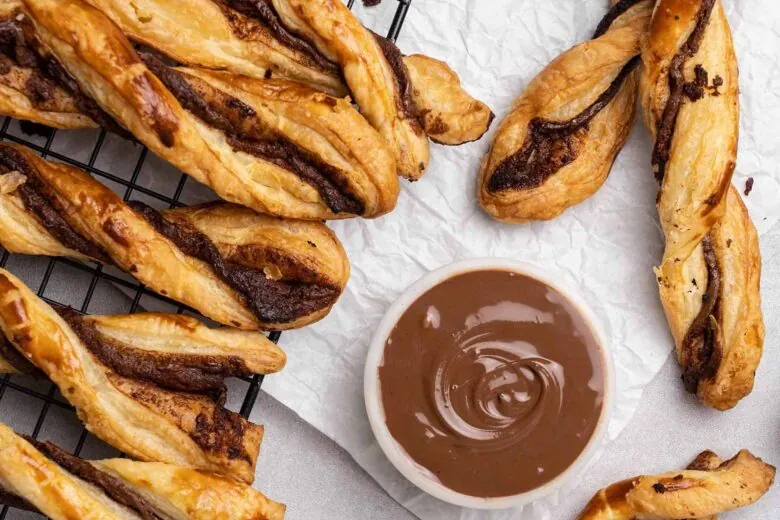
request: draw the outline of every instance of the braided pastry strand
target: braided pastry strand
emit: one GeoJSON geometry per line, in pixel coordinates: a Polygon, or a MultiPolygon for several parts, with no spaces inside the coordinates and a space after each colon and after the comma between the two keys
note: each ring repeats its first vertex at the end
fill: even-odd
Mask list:
{"type": "Polygon", "coordinates": [[[375,217],[393,210],[398,194],[398,183],[392,150],[364,118],[346,101],[285,80],[267,80],[204,73],[196,77],[190,71],[169,66],[148,53],[137,53],[118,27],[102,13],[81,0],[24,0],[24,19],[31,23],[37,43],[37,54],[61,67],[77,90],[96,104],[159,156],[212,189],[225,200],[278,216],[318,220],[356,216],[375,217]]]}
{"type": "Polygon", "coordinates": [[[269,499],[245,484],[210,473],[173,465],[117,459],[86,461],[70,454],[50,442],[41,442],[18,435],[0,423],[0,502],[41,513],[54,520],[85,519],[134,519],[151,520],[174,519],[209,520],[223,519],[248,520],[280,520],[284,517],[285,506],[269,499]]]}
{"type": "MultiPolygon", "coordinates": [[[[335,95],[347,94],[351,91],[343,84],[340,67],[308,41],[287,28],[270,0],[188,0],[185,6],[163,0],[139,0],[131,4],[123,0],[86,0],[106,14],[133,40],[155,49],[180,63],[195,67],[223,70],[256,78],[282,77],[300,81],[322,90],[324,83],[310,80],[324,72],[328,74],[326,91],[335,95]],[[286,64],[291,53],[303,58],[295,62],[303,68],[292,72],[286,64]],[[204,45],[203,34],[209,35],[204,45]]],[[[419,111],[419,121],[431,139],[442,144],[455,145],[479,139],[489,128],[493,115],[488,107],[465,92],[457,75],[444,62],[422,55],[400,57],[408,72],[413,100],[419,111]]]]}
{"type": "Polygon", "coordinates": [[[53,309],[37,297],[19,280],[5,270],[0,271],[0,334],[58,386],[63,395],[76,409],[78,416],[92,433],[123,452],[140,460],[165,462],[220,473],[248,483],[252,482],[263,432],[262,428],[223,408],[225,396],[224,378],[282,369],[285,356],[261,334],[223,329],[208,330],[194,319],[179,316],[143,315],[109,318],[84,317],[69,309],[53,309]]]}
{"type": "Polygon", "coordinates": [[[478,200],[485,211],[497,220],[513,223],[552,219],[594,194],[604,183],[629,134],[634,120],[640,43],[649,23],[653,4],[651,0],[613,0],[613,6],[601,22],[592,40],[576,46],[557,57],[532,81],[499,127],[490,150],[483,162],[478,182],[478,200]]]}
{"type": "Polygon", "coordinates": [[[668,520],[690,519],[715,520],[717,514],[754,504],[773,486],[776,469],[743,449],[730,460],[723,462],[711,451],[702,452],[685,471],[670,472],[654,476],[641,476],[615,483],[601,490],[594,496],[580,515],[578,520],[639,520],[643,519],[668,520]]]}
{"type": "Polygon", "coordinates": [[[736,161],[739,117],[738,70],[729,26],[720,0],[660,0],[656,7],[648,36],[642,47],[643,68],[640,83],[640,97],[645,121],[655,140],[653,167],[661,186],[657,204],[666,246],[661,264],[656,270],[662,303],[675,343],[677,356],[682,368],[685,387],[707,405],[722,410],[731,408],[752,391],[756,371],[763,349],[764,327],[760,298],[761,261],[757,233],[737,190],[730,184],[736,161]]]}
{"type": "Polygon", "coordinates": [[[76,168],[43,160],[30,150],[19,146],[0,144],[0,245],[14,253],[68,257],[110,263],[129,273],[160,294],[190,306],[218,322],[248,330],[266,329],[277,330],[301,327],[325,316],[341,294],[349,276],[349,262],[339,241],[327,227],[317,222],[283,220],[258,214],[246,208],[222,203],[159,212],[141,203],[125,203],[107,187],[76,168]]]}

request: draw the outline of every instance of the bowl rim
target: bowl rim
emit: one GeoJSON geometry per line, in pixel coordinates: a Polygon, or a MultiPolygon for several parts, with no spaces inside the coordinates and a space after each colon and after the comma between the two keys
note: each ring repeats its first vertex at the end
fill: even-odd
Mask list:
{"type": "Polygon", "coordinates": [[[474,258],[450,263],[425,274],[410,286],[391,304],[377,328],[370,342],[364,372],[364,399],[369,422],[375,438],[383,452],[395,468],[408,480],[425,493],[450,504],[475,509],[507,509],[532,503],[558,490],[582,472],[602,445],[613,413],[615,388],[615,372],[613,354],[597,315],[584,298],[548,270],[530,262],[504,258],[474,258]],[[498,270],[512,272],[534,278],[556,290],[576,307],[585,320],[600,347],[605,386],[601,413],[594,431],[584,449],[569,467],[552,480],[537,488],[519,494],[501,497],[476,497],[452,490],[429,476],[429,470],[417,464],[392,435],[386,425],[378,371],[383,362],[386,341],[397,322],[410,305],[431,288],[448,279],[464,273],[484,270],[498,270]]]}

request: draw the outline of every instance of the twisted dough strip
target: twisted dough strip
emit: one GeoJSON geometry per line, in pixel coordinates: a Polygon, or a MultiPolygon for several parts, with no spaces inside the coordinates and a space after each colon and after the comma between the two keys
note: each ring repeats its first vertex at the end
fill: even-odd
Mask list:
{"type": "Polygon", "coordinates": [[[4,425],[0,423],[0,503],[16,498],[16,504],[23,500],[26,509],[37,511],[55,520],[83,519],[204,520],[280,520],[284,518],[285,506],[267,498],[247,485],[209,473],[167,464],[138,462],[125,459],[113,459],[98,461],[87,461],[71,455],[49,442],[41,442],[23,438],[4,425]]]}
{"type": "Polygon", "coordinates": [[[141,460],[166,462],[221,473],[248,483],[252,483],[263,429],[220,406],[224,399],[223,379],[261,369],[252,356],[261,355],[279,369],[284,358],[258,334],[217,330],[208,332],[194,320],[154,316],[117,318],[120,322],[79,317],[74,311],[55,311],[32,293],[22,282],[6,271],[0,269],[0,331],[15,348],[56,384],[90,431],[119,450],[141,460]],[[166,328],[174,331],[170,338],[154,338],[154,332],[165,333],[166,328]],[[139,346],[122,340],[140,334],[139,346]],[[199,348],[198,343],[213,344],[212,351],[199,348]],[[243,350],[254,342],[254,353],[243,350]],[[179,351],[177,334],[185,343],[179,351]],[[140,329],[148,326],[149,334],[140,329]]]}
{"type": "Polygon", "coordinates": [[[593,39],[569,50],[550,63],[530,84],[499,128],[490,151],[483,162],[478,183],[478,196],[481,206],[496,220],[514,223],[551,219],[594,194],[606,180],[615,159],[625,143],[634,120],[640,44],[650,20],[653,4],[651,0],[613,0],[613,7],[601,23],[593,39]]]}
{"type": "MultiPolygon", "coordinates": [[[[182,3],[163,0],[136,0],[132,3],[121,0],[87,0],[91,4],[104,12],[133,40],[160,51],[178,62],[197,67],[224,70],[257,78],[276,76],[294,79],[337,95],[347,94],[350,89],[343,85],[339,67],[308,42],[285,28],[270,0],[188,0],[182,3]],[[291,70],[288,63],[290,53],[308,57],[297,61],[307,69],[291,70]],[[323,71],[329,74],[327,83],[309,79],[323,71]]],[[[420,113],[419,118],[426,132],[434,141],[451,145],[477,140],[486,132],[494,116],[486,105],[473,98],[461,88],[458,76],[443,62],[421,55],[401,57],[409,73],[411,95],[420,113]]],[[[374,48],[368,47],[367,55],[381,61],[374,48]]],[[[359,24],[349,15],[350,27],[356,28],[359,24]]],[[[388,88],[380,83],[374,86],[382,92],[388,88]]],[[[387,75],[388,86],[396,81],[387,75]]]]}
{"type": "Polygon", "coordinates": [[[257,214],[250,210],[229,204],[215,204],[159,212],[138,203],[126,204],[108,188],[80,170],[65,165],[47,162],[23,147],[0,144],[0,246],[14,253],[68,257],[112,263],[159,293],[192,307],[218,322],[248,330],[264,329],[277,330],[300,327],[324,317],[342,292],[349,276],[349,263],[343,248],[333,233],[321,223],[283,220],[257,214]]]}
{"type": "Polygon", "coordinates": [[[737,153],[739,108],[738,103],[738,71],[729,27],[721,2],[714,0],[660,0],[656,7],[648,36],[642,48],[643,71],[640,83],[640,95],[645,121],[655,140],[653,166],[661,187],[657,205],[666,242],[662,264],[656,269],[662,302],[675,342],[678,360],[682,364],[685,387],[707,405],[722,410],[731,408],[751,391],[763,348],[764,328],[760,299],[761,258],[756,230],[738,193],[730,184],[737,153]]]}
{"type": "Polygon", "coordinates": [[[597,493],[579,516],[579,520],[640,520],[644,519],[667,520],[689,519],[714,520],[717,514],[752,504],[760,499],[770,488],[774,482],[775,468],[743,449],[733,459],[723,462],[713,452],[705,451],[697,457],[687,470],[666,473],[655,476],[642,476],[613,484],[597,493]]]}
{"type": "Polygon", "coordinates": [[[26,18],[32,22],[40,56],[60,64],[77,88],[158,155],[213,189],[226,200],[279,216],[310,219],[331,219],[359,215],[374,217],[392,210],[399,192],[391,149],[348,102],[287,81],[268,81],[175,69],[146,54],[142,60],[118,28],[104,15],[81,0],[24,0],[26,18]]]}

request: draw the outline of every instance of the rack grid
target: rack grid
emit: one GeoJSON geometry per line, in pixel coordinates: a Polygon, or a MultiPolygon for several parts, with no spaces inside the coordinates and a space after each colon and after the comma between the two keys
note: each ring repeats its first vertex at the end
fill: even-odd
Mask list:
{"type": "MultiPolygon", "coordinates": [[[[136,282],[106,271],[102,264],[88,264],[65,258],[50,258],[37,290],[37,295],[49,304],[69,306],[82,313],[101,311],[90,307],[99,282],[109,283],[132,295],[128,313],[135,313],[142,309],[141,300],[146,297],[179,313],[187,313],[202,317],[194,310],[157,293],[136,282]],[[58,265],[85,273],[90,280],[86,283],[86,292],[79,306],[48,297],[47,290],[56,275],[58,265]]],[[[195,183],[185,174],[177,172],[178,180],[173,195],[167,195],[142,184],[139,180],[147,160],[148,150],[139,143],[140,152],[129,177],[95,166],[109,135],[104,129],[98,133],[86,162],[66,153],[52,149],[57,134],[68,133],[35,125],[30,125],[45,142],[35,142],[33,133],[22,131],[22,136],[10,132],[11,118],[5,117],[0,130],[0,140],[9,141],[29,147],[39,153],[41,157],[56,160],[84,170],[102,182],[115,185],[125,201],[131,201],[138,195],[152,200],[156,206],[175,208],[187,205],[181,199],[187,185],[195,183]]],[[[29,388],[25,383],[27,379],[22,377],[6,375],[0,378],[0,401],[5,396],[7,389],[11,389],[44,403],[31,432],[24,432],[37,439],[51,408],[55,407],[75,412],[72,406],[57,398],[57,386],[50,382],[46,391],[29,388]]],[[[249,384],[238,412],[247,419],[254,408],[263,380],[263,375],[256,375],[250,378],[241,378],[249,384]]],[[[398,4],[386,37],[394,41],[398,38],[412,0],[396,0],[398,4]]],[[[79,456],[90,434],[82,425],[81,432],[73,453],[79,456]]],[[[5,268],[14,255],[0,248],[0,267],[5,268]]],[[[3,505],[0,511],[0,520],[5,520],[11,508],[3,505]]],[[[276,343],[281,339],[281,332],[269,333],[269,338],[276,343]]],[[[357,0],[348,0],[347,5],[351,10],[357,0]]],[[[64,269],[59,276],[67,276],[64,269]]]]}

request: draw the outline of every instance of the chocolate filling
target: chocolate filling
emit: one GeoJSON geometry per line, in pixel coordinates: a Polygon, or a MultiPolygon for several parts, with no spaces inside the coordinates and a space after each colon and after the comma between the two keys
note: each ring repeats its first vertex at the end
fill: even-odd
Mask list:
{"type": "Polygon", "coordinates": [[[421,112],[413,99],[413,86],[406,66],[403,60],[403,55],[394,42],[377,34],[372,32],[372,33],[391,69],[396,79],[399,94],[398,99],[398,110],[408,119],[412,119],[419,122],[421,116],[421,112]]]}
{"type": "Polygon", "coordinates": [[[161,520],[162,516],[158,514],[156,508],[121,479],[98,469],[90,463],[66,452],[50,442],[40,442],[28,436],[22,437],[45,456],[69,473],[99,488],[112,500],[136,512],[144,520],[161,520]]]}
{"type": "Polygon", "coordinates": [[[140,202],[135,201],[130,203],[131,208],[144,218],[161,234],[170,240],[186,254],[209,264],[221,279],[243,297],[244,304],[251,309],[262,323],[287,323],[325,308],[333,304],[339,296],[339,288],[318,284],[309,284],[269,279],[261,269],[252,268],[237,264],[225,259],[211,240],[193,226],[169,221],[158,211],[140,202]]]}
{"type": "Polygon", "coordinates": [[[263,24],[281,44],[308,57],[321,68],[329,72],[341,73],[339,66],[329,60],[307,41],[293,34],[284,27],[278,14],[270,2],[266,0],[222,0],[229,7],[238,12],[263,24]]]}
{"type": "Polygon", "coordinates": [[[678,116],[684,100],[686,85],[684,74],[684,68],[687,61],[697,53],[710,19],[716,0],[703,0],[697,13],[695,27],[676,55],[672,58],[668,75],[669,96],[657,129],[657,136],[652,157],[652,164],[659,184],[664,180],[667,165],[670,155],[671,144],[678,116]]]}
{"type": "Polygon", "coordinates": [[[42,378],[45,377],[39,369],[20,353],[17,351],[1,331],[0,332],[0,357],[2,358],[20,373],[38,378],[42,378]]]}
{"type": "Polygon", "coordinates": [[[601,20],[593,37],[593,39],[599,38],[605,34],[616,20],[630,9],[643,0],[621,0],[612,7],[605,17],[601,20]]]}
{"type": "Polygon", "coordinates": [[[522,148],[502,161],[495,169],[488,183],[488,191],[497,192],[516,189],[523,190],[535,188],[541,185],[551,176],[561,169],[574,161],[578,157],[580,144],[588,130],[588,125],[618,94],[628,76],[640,64],[640,57],[636,56],[625,65],[607,89],[588,107],[568,121],[552,121],[541,118],[535,118],[530,121],[527,136],[522,148]]]}
{"type": "Polygon", "coordinates": [[[681,359],[683,367],[683,380],[686,390],[692,393],[696,393],[701,378],[709,379],[714,376],[722,360],[722,346],[718,343],[716,323],[720,298],[721,280],[721,274],[720,265],[715,252],[710,235],[706,235],[702,243],[704,257],[708,275],[708,284],[706,292],[702,297],[702,307],[690,327],[683,342],[682,347],[681,359]]]}
{"type": "Polygon", "coordinates": [[[34,214],[43,227],[57,240],[66,247],[104,263],[111,263],[110,257],[102,248],[91,242],[74,229],[63,216],[63,210],[58,207],[55,194],[51,193],[45,182],[41,181],[34,166],[29,163],[22,153],[9,146],[0,146],[0,176],[16,170],[26,177],[26,182],[15,189],[27,210],[34,214]]]}
{"type": "Polygon", "coordinates": [[[100,126],[121,136],[129,137],[129,133],[117,124],[115,120],[99,107],[96,102],[84,94],[76,82],[66,71],[57,59],[42,52],[40,44],[32,34],[32,27],[15,19],[0,21],[0,52],[5,58],[0,65],[0,73],[5,74],[9,72],[12,63],[24,68],[32,69],[33,73],[26,86],[26,94],[33,102],[38,104],[51,99],[55,85],[63,88],[71,95],[78,110],[89,117],[100,126]]]}
{"type": "Polygon", "coordinates": [[[198,78],[189,78],[168,66],[153,54],[141,52],[140,56],[149,69],[163,82],[185,108],[207,124],[225,133],[231,146],[235,149],[253,155],[292,172],[316,189],[329,208],[335,213],[345,212],[358,215],[364,213],[364,205],[350,194],[345,178],[337,169],[315,158],[274,130],[260,127],[256,112],[252,108],[241,101],[215,89],[198,78]],[[198,88],[209,92],[208,98],[199,92],[198,88]]]}
{"type": "Polygon", "coordinates": [[[102,363],[120,375],[134,380],[145,381],[165,389],[191,393],[204,393],[215,397],[216,401],[220,402],[227,391],[223,381],[229,377],[250,376],[252,373],[240,358],[233,356],[215,356],[158,352],[151,352],[133,348],[101,333],[94,324],[86,320],[75,310],[63,307],[54,308],[74,331],[91,352],[102,363]]]}

